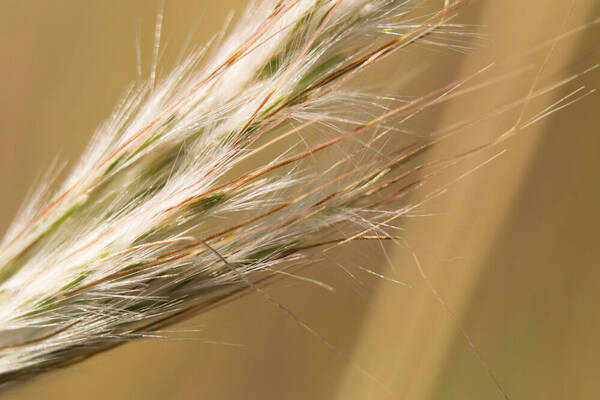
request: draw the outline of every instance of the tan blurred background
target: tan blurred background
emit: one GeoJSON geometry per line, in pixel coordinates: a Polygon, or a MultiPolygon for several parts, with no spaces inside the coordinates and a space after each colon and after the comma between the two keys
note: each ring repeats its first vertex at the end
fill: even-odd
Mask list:
{"type": "MultiPolygon", "coordinates": [[[[455,184],[445,196],[425,206],[430,216],[406,220],[407,237],[439,292],[473,340],[492,371],[512,399],[592,399],[600,397],[600,312],[599,227],[600,173],[599,96],[592,96],[549,118],[499,147],[508,150],[500,159],[455,184]]],[[[335,293],[291,282],[272,288],[271,293],[329,340],[353,362],[340,357],[259,296],[252,295],[175,327],[186,340],[150,341],[125,345],[66,369],[50,373],[0,393],[3,399],[330,399],[501,399],[499,392],[452,319],[427,288],[406,248],[388,247],[393,266],[386,263],[377,247],[355,246],[355,254],[371,267],[414,285],[411,289],[363,276],[363,287],[348,281],[338,269],[327,264],[317,265],[305,273],[337,287],[335,293]],[[357,370],[359,366],[377,378],[370,378],[357,370]]],[[[136,75],[136,31],[140,33],[144,70],[150,65],[154,21],[159,7],[158,1],[0,0],[0,139],[0,231],[5,229],[31,185],[57,155],[63,160],[75,160],[97,125],[110,113],[120,94],[136,75]]],[[[408,50],[370,72],[375,83],[379,75],[428,64],[422,84],[434,87],[465,75],[493,60],[503,60],[557,35],[570,4],[545,0],[476,1],[463,11],[460,21],[478,26],[489,37],[468,54],[408,50]]],[[[173,65],[189,35],[191,44],[203,43],[217,30],[229,11],[242,9],[246,0],[201,1],[167,0],[165,8],[163,71],[173,65]]],[[[541,83],[552,82],[599,62],[600,29],[594,28],[559,43],[541,83]]],[[[526,95],[533,76],[491,87],[482,94],[450,103],[425,122],[431,131],[500,101],[526,95]]],[[[436,157],[503,132],[516,117],[513,113],[505,119],[479,126],[428,157],[436,157]]],[[[577,0],[566,30],[600,17],[598,0],[577,0]]],[[[562,88],[530,108],[540,110],[578,85],[562,88]]],[[[587,74],[579,83],[600,88],[600,73],[587,74]]],[[[544,52],[513,66],[544,59],[544,52]]],[[[494,152],[482,154],[480,162],[494,152]]],[[[415,91],[412,82],[405,89],[415,91]]]]}

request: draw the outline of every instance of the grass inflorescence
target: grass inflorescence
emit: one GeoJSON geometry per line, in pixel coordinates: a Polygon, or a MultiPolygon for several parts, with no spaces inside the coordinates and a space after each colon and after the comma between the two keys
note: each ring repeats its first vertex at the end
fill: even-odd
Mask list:
{"type": "MultiPolygon", "coordinates": [[[[5,382],[79,360],[104,349],[133,339],[196,311],[207,308],[265,284],[310,262],[318,250],[356,240],[394,240],[399,219],[420,205],[407,196],[471,151],[453,158],[432,163],[414,162],[417,156],[462,128],[460,124],[428,136],[403,135],[402,123],[443,100],[487,69],[413,99],[389,99],[345,87],[348,80],[393,52],[417,43],[445,46],[437,39],[469,35],[463,27],[449,22],[463,2],[452,2],[431,15],[413,16],[418,0],[265,0],[250,6],[232,33],[218,45],[193,52],[169,74],[157,80],[154,72],[147,83],[132,87],[112,116],[100,127],[85,154],[56,195],[24,209],[6,235],[0,247],[0,381],[5,382]]],[[[441,189],[426,194],[425,199],[440,195],[441,189]]],[[[532,90],[528,99],[541,94],[532,90]]]]}

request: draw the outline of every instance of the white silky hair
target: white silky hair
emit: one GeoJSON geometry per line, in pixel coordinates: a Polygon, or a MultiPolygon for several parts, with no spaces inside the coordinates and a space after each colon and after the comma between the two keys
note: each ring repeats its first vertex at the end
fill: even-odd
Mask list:
{"type": "MultiPolygon", "coordinates": [[[[389,237],[389,226],[381,223],[392,214],[398,216],[413,209],[400,201],[407,186],[394,176],[408,171],[397,170],[408,154],[385,145],[388,136],[402,128],[386,126],[387,120],[376,117],[412,104],[408,100],[392,99],[390,106],[376,96],[338,86],[348,77],[403,44],[403,36],[436,44],[436,35],[446,29],[445,13],[423,24],[408,16],[415,2],[403,0],[268,0],[252,3],[231,33],[215,49],[199,48],[161,79],[131,87],[111,116],[100,126],[83,156],[54,196],[47,196],[43,187],[21,211],[0,245],[0,375],[3,382],[69,362],[136,337],[194,308],[208,306],[248,288],[248,281],[262,285],[278,272],[309,263],[314,248],[337,239],[337,232],[345,232],[345,239],[364,232],[389,237]],[[388,42],[390,48],[377,51],[388,42]]],[[[408,107],[406,118],[420,109],[408,107]]],[[[459,31],[457,25],[446,25],[449,31],[459,31]]]]}

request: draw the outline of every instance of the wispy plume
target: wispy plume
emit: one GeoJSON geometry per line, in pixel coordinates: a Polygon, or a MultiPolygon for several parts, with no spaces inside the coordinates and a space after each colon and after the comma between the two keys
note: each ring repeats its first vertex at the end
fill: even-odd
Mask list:
{"type": "Polygon", "coordinates": [[[407,202],[406,197],[454,160],[422,165],[408,162],[460,126],[428,138],[389,141],[390,137],[400,135],[403,122],[449,95],[475,75],[414,99],[386,99],[344,88],[344,82],[394,51],[418,42],[462,49],[463,27],[447,23],[461,3],[450,3],[435,13],[419,17],[412,15],[416,0],[266,0],[251,4],[233,31],[213,49],[204,48],[192,53],[164,78],[157,77],[155,66],[147,83],[132,87],[109,119],[100,127],[84,155],[54,197],[40,195],[21,211],[0,245],[0,380],[5,382],[79,360],[94,353],[137,337],[199,310],[206,309],[291,272],[308,263],[316,250],[353,240],[393,239],[397,220],[419,205],[407,202]]]}

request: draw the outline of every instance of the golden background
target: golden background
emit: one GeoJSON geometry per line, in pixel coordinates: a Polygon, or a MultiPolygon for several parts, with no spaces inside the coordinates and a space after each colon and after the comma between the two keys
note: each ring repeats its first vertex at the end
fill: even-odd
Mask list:
{"type": "MultiPolygon", "coordinates": [[[[600,397],[600,280],[599,211],[600,136],[598,130],[600,96],[594,95],[556,114],[500,146],[508,151],[499,159],[454,185],[446,195],[426,207],[434,215],[407,221],[407,239],[416,250],[433,283],[479,349],[487,364],[512,399],[591,399],[600,397]]],[[[186,340],[149,341],[127,344],[69,368],[42,376],[0,393],[2,399],[388,399],[501,399],[499,392],[456,325],[420,277],[407,249],[389,247],[398,278],[414,285],[410,289],[366,278],[368,288],[359,292],[334,268],[319,264],[306,272],[337,287],[335,294],[291,282],[271,289],[272,294],[337,346],[352,362],[339,356],[258,295],[250,295],[178,326],[186,340]],[[377,377],[372,379],[358,371],[357,365],[377,377]]],[[[97,125],[110,114],[121,92],[136,76],[136,36],[139,31],[145,73],[150,65],[154,24],[159,6],[157,1],[0,0],[1,93],[0,98],[0,230],[7,226],[35,179],[55,158],[75,160],[97,125]]],[[[464,76],[487,62],[522,52],[559,34],[570,2],[539,0],[472,1],[459,20],[476,26],[489,37],[467,54],[408,50],[371,72],[373,79],[408,65],[428,62],[427,82],[434,86],[464,76]]],[[[161,70],[173,65],[189,35],[192,45],[205,42],[220,27],[229,10],[241,10],[247,1],[166,1],[161,70]]],[[[593,28],[560,43],[548,66],[553,81],[598,62],[599,29],[593,28]]],[[[532,75],[526,79],[495,86],[467,100],[448,103],[430,123],[432,128],[443,126],[457,115],[504,98],[526,95],[532,75]]],[[[600,17],[598,0],[577,0],[566,30],[600,17]]],[[[490,123],[483,131],[455,139],[457,146],[502,132],[502,128],[490,123]]],[[[581,79],[588,87],[600,87],[600,74],[596,72],[581,79]]],[[[556,91],[543,108],[576,86],[556,91]]],[[[385,262],[372,248],[373,263],[385,262]]]]}

